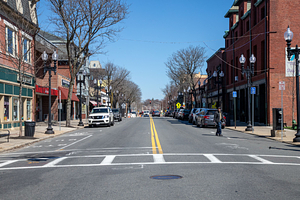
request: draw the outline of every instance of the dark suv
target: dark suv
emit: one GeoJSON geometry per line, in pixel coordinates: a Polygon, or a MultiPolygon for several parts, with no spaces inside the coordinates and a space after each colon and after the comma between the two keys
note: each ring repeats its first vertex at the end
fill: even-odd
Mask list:
{"type": "Polygon", "coordinates": [[[122,121],[122,117],[119,109],[117,108],[113,108],[112,111],[114,116],[114,120],[122,121]]]}

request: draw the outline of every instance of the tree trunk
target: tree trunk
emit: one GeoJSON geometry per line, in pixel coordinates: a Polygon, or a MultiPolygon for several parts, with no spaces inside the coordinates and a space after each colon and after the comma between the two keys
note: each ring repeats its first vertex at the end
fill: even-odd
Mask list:
{"type": "Polygon", "coordinates": [[[19,114],[19,124],[20,122],[19,131],[19,136],[20,138],[23,134],[22,133],[22,112],[23,108],[22,93],[22,83],[23,75],[22,77],[20,72],[19,74],[20,83],[19,85],[20,89],[19,87],[19,112],[18,110],[19,114]]]}
{"type": "Polygon", "coordinates": [[[66,121],[66,126],[69,127],[71,126],[70,122],[71,118],[71,103],[73,102],[71,102],[74,83],[74,77],[71,73],[71,77],[69,89],[67,102],[66,121]]]}

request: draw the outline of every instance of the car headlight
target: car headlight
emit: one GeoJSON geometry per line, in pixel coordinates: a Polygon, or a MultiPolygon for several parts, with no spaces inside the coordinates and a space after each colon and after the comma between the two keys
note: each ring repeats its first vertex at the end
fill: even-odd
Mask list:
{"type": "Polygon", "coordinates": [[[109,115],[106,115],[102,118],[106,119],[104,118],[109,118],[109,115]]]}
{"type": "Polygon", "coordinates": [[[91,116],[90,115],[89,119],[93,119],[95,117],[91,116]]]}

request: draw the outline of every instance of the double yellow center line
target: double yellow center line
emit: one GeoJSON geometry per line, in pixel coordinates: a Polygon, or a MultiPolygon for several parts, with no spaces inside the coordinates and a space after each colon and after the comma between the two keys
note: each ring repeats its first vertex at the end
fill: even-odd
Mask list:
{"type": "Polygon", "coordinates": [[[151,132],[151,136],[152,148],[153,154],[157,154],[157,150],[158,148],[158,152],[159,154],[163,154],[163,153],[160,143],[157,132],[155,126],[154,122],[152,117],[150,117],[150,122],[151,132]]]}

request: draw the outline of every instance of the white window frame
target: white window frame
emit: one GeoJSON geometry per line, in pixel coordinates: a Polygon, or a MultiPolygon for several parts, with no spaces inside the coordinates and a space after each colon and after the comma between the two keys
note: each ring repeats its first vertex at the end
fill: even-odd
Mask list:
{"type": "Polygon", "coordinates": [[[17,55],[18,53],[18,42],[17,42],[18,40],[17,35],[16,33],[18,32],[18,28],[17,27],[13,25],[9,22],[5,20],[4,21],[5,26],[6,24],[5,31],[6,48],[6,54],[13,56],[13,57],[17,55]],[[12,36],[13,43],[12,46],[13,50],[12,48],[12,55],[9,51],[8,53],[8,29],[10,29],[11,30],[13,35],[12,36]]]}
{"type": "Polygon", "coordinates": [[[22,53],[24,62],[25,62],[30,64],[32,60],[31,57],[31,40],[28,38],[23,36],[22,41],[22,53]],[[25,52],[25,48],[23,47],[25,47],[24,43],[25,39],[27,40],[26,49],[27,47],[27,52],[25,52]],[[26,55],[26,60],[25,57],[25,53],[26,55]]]}

